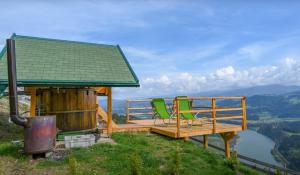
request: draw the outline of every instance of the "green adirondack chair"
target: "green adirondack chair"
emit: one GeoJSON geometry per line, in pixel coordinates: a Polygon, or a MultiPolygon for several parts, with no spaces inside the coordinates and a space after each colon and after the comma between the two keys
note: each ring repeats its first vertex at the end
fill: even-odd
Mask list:
{"type": "Polygon", "coordinates": [[[170,113],[167,108],[167,106],[164,99],[162,98],[154,98],[153,100],[152,98],[151,104],[154,115],[154,125],[156,125],[156,120],[158,119],[162,119],[164,124],[165,125],[166,125],[170,124],[170,120],[173,118],[174,114],[175,113],[170,113]],[[165,120],[168,120],[168,123],[165,122],[165,120]]]}
{"type": "MultiPolygon", "coordinates": [[[[175,98],[178,98],[179,103],[179,107],[180,111],[186,110],[184,111],[192,110],[191,103],[187,98],[189,97],[185,96],[178,96],[175,98]],[[184,98],[185,99],[180,99],[180,98],[184,98]]],[[[200,113],[193,114],[192,112],[188,112],[186,113],[181,113],[181,117],[187,121],[187,125],[190,126],[192,126],[194,121],[200,119],[196,116],[200,113]],[[192,121],[191,125],[190,123],[189,125],[189,121],[192,121]]]]}

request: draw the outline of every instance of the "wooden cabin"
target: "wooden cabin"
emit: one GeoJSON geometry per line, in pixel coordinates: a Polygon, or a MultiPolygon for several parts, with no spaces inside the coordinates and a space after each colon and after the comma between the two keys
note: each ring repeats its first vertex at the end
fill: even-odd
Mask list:
{"type": "MultiPolygon", "coordinates": [[[[112,87],[139,87],[139,81],[127,60],[121,49],[118,45],[112,45],[89,43],[25,36],[13,34],[10,38],[15,39],[16,57],[17,83],[18,87],[24,87],[24,93],[30,96],[30,117],[49,115],[56,115],[57,124],[57,128],[62,131],[92,130],[97,128],[97,118],[100,113],[105,122],[106,120],[108,133],[112,132],[112,87]],[[107,114],[102,108],[98,106],[97,96],[107,96],[107,114]]],[[[6,47],[4,47],[0,54],[0,95],[8,85],[7,74],[7,70],[6,47]]]]}

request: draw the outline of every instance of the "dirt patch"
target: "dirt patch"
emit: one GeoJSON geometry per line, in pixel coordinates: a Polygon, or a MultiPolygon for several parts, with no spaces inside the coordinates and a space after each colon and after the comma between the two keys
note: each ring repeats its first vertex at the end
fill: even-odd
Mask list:
{"type": "Polygon", "coordinates": [[[47,175],[68,174],[69,172],[68,168],[63,166],[58,168],[56,167],[55,167],[39,168],[37,167],[38,163],[43,160],[26,160],[28,161],[17,160],[13,158],[3,156],[5,157],[0,157],[0,174],[10,175],[47,175]]]}

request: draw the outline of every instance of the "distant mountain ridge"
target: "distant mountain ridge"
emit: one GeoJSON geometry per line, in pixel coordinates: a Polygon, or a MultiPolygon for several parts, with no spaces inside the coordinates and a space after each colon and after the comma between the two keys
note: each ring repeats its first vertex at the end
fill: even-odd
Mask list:
{"type": "Polygon", "coordinates": [[[217,96],[248,96],[269,94],[284,94],[297,91],[300,91],[300,86],[294,86],[296,85],[290,86],[274,84],[273,85],[269,85],[257,86],[245,88],[240,88],[231,90],[219,91],[215,91],[203,92],[195,94],[197,96],[203,96],[201,95],[210,96],[210,95],[217,96]]]}

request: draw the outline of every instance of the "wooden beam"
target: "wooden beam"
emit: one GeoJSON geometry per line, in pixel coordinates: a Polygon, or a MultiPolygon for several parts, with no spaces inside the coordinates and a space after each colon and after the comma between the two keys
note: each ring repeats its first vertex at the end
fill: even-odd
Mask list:
{"type": "Polygon", "coordinates": [[[153,115],[153,112],[142,112],[140,113],[128,113],[129,116],[133,116],[144,115],[153,115]]]}
{"type": "Polygon", "coordinates": [[[184,137],[184,141],[189,141],[189,137],[184,137]]]}
{"type": "Polygon", "coordinates": [[[112,134],[112,89],[113,88],[109,87],[107,89],[107,118],[108,116],[107,121],[107,134],[110,135],[112,134]]]}
{"type": "Polygon", "coordinates": [[[36,89],[35,87],[31,87],[29,90],[31,95],[30,100],[30,117],[35,117],[36,115],[36,89]]]}
{"type": "Polygon", "coordinates": [[[210,118],[207,120],[227,120],[236,119],[240,119],[244,117],[240,116],[232,116],[230,117],[218,117],[214,119],[210,119],[210,118]]]}
{"type": "Polygon", "coordinates": [[[107,95],[107,87],[96,87],[94,88],[97,94],[103,94],[107,95]]]}
{"type": "Polygon", "coordinates": [[[221,137],[223,138],[225,149],[225,156],[228,158],[230,158],[231,154],[230,145],[231,140],[235,137],[237,133],[235,132],[228,132],[224,133],[220,133],[221,137]]]}
{"type": "MultiPolygon", "coordinates": [[[[126,100],[129,102],[149,102],[153,100],[151,99],[135,99],[131,100],[126,100]]],[[[172,101],[175,99],[171,98],[166,98],[163,100],[168,101],[172,101]]]]}
{"type": "MultiPolygon", "coordinates": [[[[152,109],[152,107],[135,107],[131,108],[126,108],[129,110],[139,110],[152,109]]],[[[128,103],[127,101],[126,103],[128,103]]]]}
{"type": "MultiPolygon", "coordinates": [[[[203,109],[201,110],[182,110],[181,113],[204,113],[211,112],[214,110],[212,109],[203,109]]],[[[222,107],[224,108],[215,108],[215,111],[221,112],[228,111],[240,111],[243,109],[241,108],[226,108],[222,107]]]]}
{"type": "Polygon", "coordinates": [[[242,128],[243,130],[247,129],[247,125],[246,121],[247,123],[246,114],[246,97],[245,97],[241,100],[242,114],[242,128]]]}
{"type": "Polygon", "coordinates": [[[205,149],[208,148],[208,135],[203,135],[203,146],[205,149]]]}

